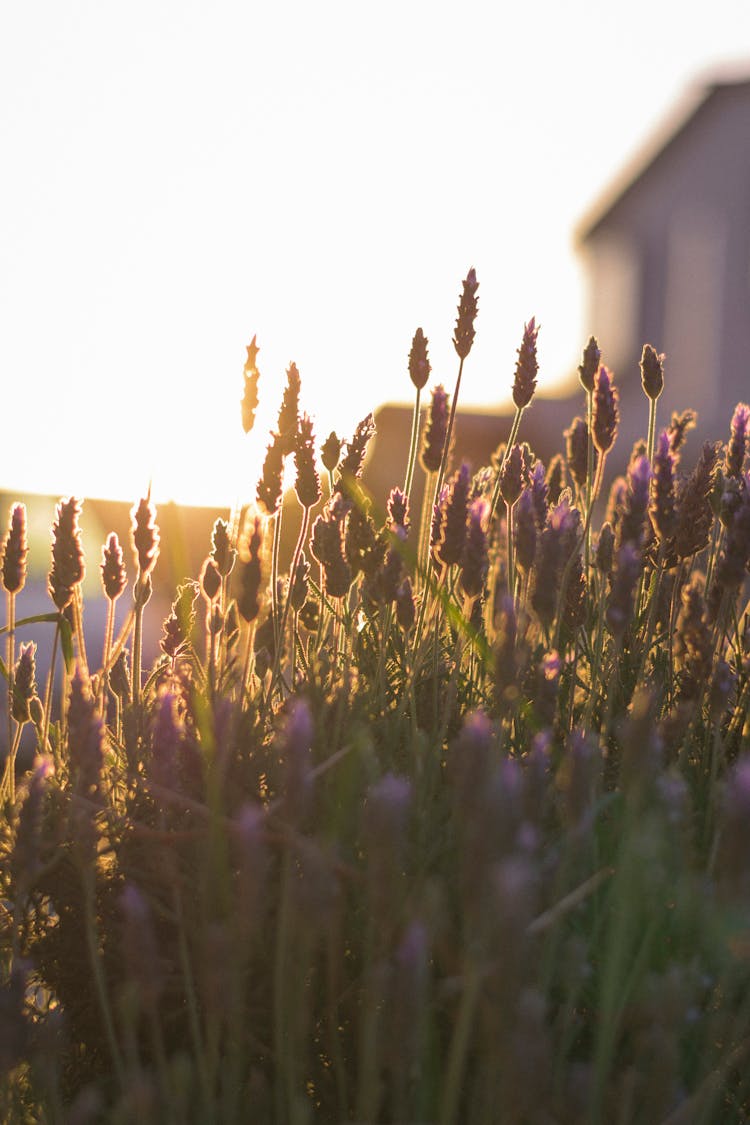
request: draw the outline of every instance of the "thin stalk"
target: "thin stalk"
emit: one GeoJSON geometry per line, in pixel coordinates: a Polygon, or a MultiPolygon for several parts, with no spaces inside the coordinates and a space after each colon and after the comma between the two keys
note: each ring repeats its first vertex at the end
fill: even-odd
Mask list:
{"type": "Polygon", "coordinates": [[[416,579],[416,590],[424,587],[423,577],[429,564],[429,543],[431,531],[433,507],[430,503],[430,499],[434,492],[434,473],[428,473],[425,479],[422,509],[419,526],[418,553],[416,579]]]}
{"type": "MultiPolygon", "coordinates": [[[[592,479],[594,456],[593,435],[592,431],[593,419],[593,391],[587,391],[587,463],[585,504],[588,512],[591,503],[592,479]]],[[[585,573],[588,578],[590,559],[590,525],[584,541],[585,559],[585,573]]]]}
{"type": "Polygon", "coordinates": [[[253,670],[253,645],[256,627],[256,622],[254,621],[248,624],[243,666],[243,670],[241,684],[241,697],[249,696],[250,682],[253,670]]]}
{"type": "Polygon", "coordinates": [[[647,453],[650,464],[653,464],[654,447],[655,443],[656,415],[656,399],[649,397],[649,417],[647,447],[647,453]]]}
{"type": "MultiPolygon", "coordinates": [[[[49,730],[55,668],[60,636],[60,622],[58,618],[55,630],[53,641],[52,653],[45,694],[43,727],[42,732],[41,744],[42,752],[46,752],[49,730]]],[[[59,765],[56,752],[55,757],[55,763],[56,767],[59,765]]]]}
{"type": "Polygon", "coordinates": [[[74,586],[72,603],[74,622],[74,626],[78,641],[78,654],[86,679],[88,679],[89,672],[83,626],[83,609],[82,596],[80,584],[74,586]]]}
{"type": "Polygon", "coordinates": [[[0,799],[4,798],[7,791],[11,805],[15,802],[15,763],[20,743],[23,726],[24,724],[18,723],[16,729],[5,763],[2,781],[0,785],[0,799]]]}
{"type": "Polygon", "coordinates": [[[6,657],[8,684],[7,722],[8,726],[8,746],[10,747],[12,740],[12,718],[14,687],[15,642],[15,592],[7,591],[7,620],[6,657]]]}
{"type": "Polygon", "coordinates": [[[278,594],[278,575],[283,503],[283,499],[274,515],[274,533],[272,551],[271,588],[275,651],[278,652],[280,643],[280,620],[278,594]]]}
{"type": "MultiPolygon", "coordinates": [[[[289,612],[290,596],[298,569],[301,555],[307,536],[310,522],[311,508],[308,506],[303,508],[303,517],[294,553],[289,576],[287,594],[284,604],[278,631],[278,641],[275,649],[270,691],[273,692],[279,673],[281,663],[283,646],[289,612]]],[[[292,653],[294,661],[293,642],[292,637],[292,653]]]]}
{"type": "Polygon", "coordinates": [[[515,568],[513,534],[513,509],[514,505],[509,505],[506,500],[506,526],[507,548],[508,586],[510,596],[513,598],[514,608],[517,612],[518,607],[515,590],[515,568]]]}
{"type": "Polygon", "coordinates": [[[144,606],[142,599],[142,588],[144,581],[139,571],[136,581],[135,592],[134,623],[132,654],[132,673],[131,696],[135,706],[140,705],[141,693],[142,663],[142,621],[144,606]]]}
{"type": "Polygon", "coordinates": [[[417,452],[420,409],[420,388],[417,386],[413,415],[409,455],[407,465],[404,488],[404,493],[408,498],[412,485],[417,452]]]}
{"type": "Polygon", "coordinates": [[[109,665],[114,629],[115,601],[107,597],[107,615],[105,627],[102,661],[100,692],[100,710],[103,716],[106,712],[107,693],[109,682],[109,665]]]}

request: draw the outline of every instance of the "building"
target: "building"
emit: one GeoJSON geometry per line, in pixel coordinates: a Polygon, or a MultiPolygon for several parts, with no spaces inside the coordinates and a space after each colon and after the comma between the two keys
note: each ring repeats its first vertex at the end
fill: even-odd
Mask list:
{"type": "Polygon", "coordinates": [[[750,399],[750,78],[737,81],[718,81],[693,89],[671,117],[666,126],[623,173],[577,229],[576,244],[586,263],[589,281],[589,323],[602,348],[604,361],[614,370],[620,390],[623,423],[621,445],[635,439],[644,430],[644,409],[638,367],[643,342],[666,354],[664,394],[659,401],[659,424],[668,422],[672,411],[692,407],[699,415],[698,439],[727,438],[732,411],[737,402],[750,399]]]}

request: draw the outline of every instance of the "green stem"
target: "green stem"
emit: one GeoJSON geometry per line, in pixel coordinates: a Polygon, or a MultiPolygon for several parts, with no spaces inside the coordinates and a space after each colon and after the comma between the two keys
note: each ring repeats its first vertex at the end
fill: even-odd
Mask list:
{"type": "MultiPolygon", "coordinates": [[[[586,484],[586,508],[588,512],[591,502],[591,495],[593,484],[594,451],[592,427],[593,423],[593,391],[587,391],[587,461],[586,484]]],[[[590,525],[585,538],[584,548],[585,552],[585,572],[588,579],[590,559],[590,525]]]]}
{"type": "Polygon", "coordinates": [[[647,452],[649,463],[653,466],[653,461],[655,440],[656,418],[656,398],[649,398],[649,422],[648,429],[647,452]]]}
{"type": "MultiPolygon", "coordinates": [[[[42,737],[41,742],[42,752],[46,753],[49,731],[55,668],[60,636],[60,623],[58,619],[53,640],[52,653],[45,694],[44,713],[42,737]]],[[[59,762],[56,760],[54,765],[58,766],[59,762]]],[[[57,759],[57,752],[54,757],[57,759]]]]}
{"type": "Polygon", "coordinates": [[[411,490],[416,459],[420,411],[420,388],[417,386],[413,416],[409,455],[408,460],[404,488],[404,493],[408,497],[411,490]]]}
{"type": "Polygon", "coordinates": [[[12,713],[13,707],[15,650],[14,646],[15,636],[15,592],[7,591],[7,623],[8,629],[6,641],[6,655],[8,686],[7,722],[8,728],[8,746],[10,747],[12,740],[12,713]]]}
{"type": "Polygon", "coordinates": [[[273,620],[275,652],[278,652],[280,644],[280,619],[278,593],[278,577],[283,500],[274,515],[274,533],[272,551],[271,586],[272,606],[272,616],[273,620]]]}

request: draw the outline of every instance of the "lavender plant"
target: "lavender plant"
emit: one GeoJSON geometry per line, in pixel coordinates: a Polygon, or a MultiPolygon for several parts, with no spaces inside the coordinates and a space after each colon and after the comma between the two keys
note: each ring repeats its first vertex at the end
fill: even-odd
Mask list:
{"type": "MultiPolygon", "coordinates": [[[[217,520],[203,566],[174,592],[154,667],[142,669],[142,633],[160,541],[157,513],[149,495],[132,510],[136,582],[129,596],[118,537],[107,536],[100,568],[108,615],[100,667],[87,660],[80,586],[85,568],[75,499],[60,502],[53,529],[52,613],[23,617],[26,544],[23,504],[13,505],[3,553],[9,733],[2,794],[0,969],[0,1116],[9,1121],[274,1122],[576,1123],[742,1123],[750,1113],[750,898],[750,475],[746,471],[749,408],[737,405],[725,441],[690,450],[690,410],[657,434],[654,409],[664,381],[664,357],[643,348],[644,437],[603,505],[607,459],[618,437],[619,396],[596,339],[588,340],[579,371],[585,398],[562,453],[545,466],[517,439],[536,386],[536,321],[526,324],[513,383],[515,414],[505,443],[489,466],[451,465],[459,380],[474,339],[477,283],[473,269],[465,279],[453,341],[461,364],[451,407],[443,387],[433,388],[419,455],[426,499],[418,523],[408,503],[417,460],[420,394],[431,376],[424,333],[414,336],[408,371],[417,395],[405,482],[395,482],[382,514],[361,476],[375,431],[371,414],[344,444],[333,433],[318,451],[311,416],[299,410],[301,378],[293,363],[255,500],[238,519],[217,520]],[[288,561],[279,547],[284,461],[293,454],[300,534],[288,561]],[[37,691],[36,657],[50,630],[64,668],[37,691]],[[15,756],[23,731],[35,744],[29,770],[15,756]],[[122,596],[132,604],[116,637],[113,604],[122,596]],[[15,633],[21,627],[39,632],[16,656],[15,633]]],[[[258,403],[255,337],[244,370],[243,427],[250,430],[258,403]]]]}

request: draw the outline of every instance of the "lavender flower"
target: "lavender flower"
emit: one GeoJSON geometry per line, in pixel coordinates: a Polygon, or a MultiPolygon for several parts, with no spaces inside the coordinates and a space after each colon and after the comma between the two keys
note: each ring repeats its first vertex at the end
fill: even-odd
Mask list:
{"type": "Polygon", "coordinates": [[[653,464],[653,494],[651,506],[651,516],[653,524],[661,540],[667,541],[674,531],[676,518],[675,505],[675,491],[674,458],[670,448],[669,433],[663,429],[657,441],[653,464]]]}
{"type": "Polygon", "coordinates": [[[89,798],[98,797],[103,763],[103,722],[96,712],[96,704],[91,694],[90,687],[78,666],[71,681],[68,709],[68,753],[75,792],[89,798]]]}
{"type": "Polygon", "coordinates": [[[199,582],[203,594],[206,600],[210,603],[219,595],[221,588],[222,581],[220,572],[214,560],[210,556],[205,559],[201,570],[199,582]]]}
{"type": "Polygon", "coordinates": [[[150,574],[154,567],[159,554],[159,531],[155,521],[156,517],[156,510],[150,499],[150,489],[149,494],[131,509],[131,533],[133,546],[136,553],[140,579],[144,579],[150,574]]]}
{"type": "Polygon", "coordinates": [[[85,567],[78,522],[81,509],[81,503],[73,497],[59,502],[56,509],[56,520],[53,525],[52,538],[52,565],[48,580],[48,588],[53,601],[59,610],[63,610],[71,602],[74,590],[83,580],[85,573],[85,567]]]}
{"type": "Polygon", "coordinates": [[[501,467],[499,476],[500,492],[508,507],[514,505],[529,480],[529,469],[530,451],[527,445],[514,444],[501,467]]]}
{"type": "Polygon", "coordinates": [[[269,516],[273,516],[280,507],[283,489],[283,479],[284,459],[286,452],[286,444],[277,434],[273,434],[271,442],[267,448],[261,477],[258,482],[256,495],[258,502],[269,516]]]}
{"type": "Polygon", "coordinates": [[[297,612],[301,610],[307,599],[309,585],[310,565],[305,556],[304,551],[301,551],[292,583],[289,592],[289,601],[293,610],[297,612]]]}
{"type": "Polygon", "coordinates": [[[679,698],[688,701],[700,698],[711,669],[713,653],[711,639],[711,631],[704,596],[704,578],[698,573],[683,587],[681,595],[682,605],[678,616],[674,639],[674,655],[679,677],[679,698]]]}
{"type": "Polygon", "coordinates": [[[420,460],[423,468],[426,473],[438,471],[440,467],[447,434],[448,420],[448,395],[441,383],[433,389],[431,405],[425,431],[423,444],[420,454],[420,460]]]}
{"type": "Polygon", "coordinates": [[[546,481],[548,489],[548,500],[550,505],[558,505],[563,491],[567,487],[565,463],[560,454],[555,454],[550,461],[547,472],[546,481]]]}
{"type": "Polygon", "coordinates": [[[163,652],[173,659],[187,648],[195,620],[194,604],[199,592],[199,585],[191,579],[178,588],[171,610],[163,625],[163,634],[159,643],[163,652]]]}
{"type": "Polygon", "coordinates": [[[537,459],[530,474],[531,497],[538,525],[542,527],[546,521],[548,510],[549,488],[543,463],[537,459]]]}
{"type": "MultiPolygon", "coordinates": [[[[576,417],[564,434],[566,441],[566,453],[568,466],[575,482],[582,491],[586,485],[588,470],[588,425],[584,419],[576,417]]],[[[592,468],[595,472],[598,457],[598,451],[594,447],[592,468]]]]}
{"type": "Polygon", "coordinates": [[[277,439],[284,456],[293,453],[298,427],[299,400],[301,383],[299,371],[293,362],[286,371],[287,380],[278,417],[277,430],[277,439]]]}
{"type": "Polygon", "coordinates": [[[613,445],[616,435],[619,421],[618,400],[619,396],[610,372],[605,366],[601,365],[596,376],[593,406],[593,438],[594,444],[601,454],[606,454],[613,445]]]}
{"type": "Polygon", "coordinates": [[[695,428],[697,415],[693,410],[688,409],[678,414],[673,412],[668,430],[670,441],[670,447],[673,454],[678,457],[686,440],[687,434],[691,429],[695,428]]]}
{"type": "Polygon", "coordinates": [[[464,462],[454,476],[450,484],[448,496],[442,512],[440,538],[437,545],[437,557],[446,566],[457,564],[462,558],[466,541],[466,530],[468,510],[468,498],[471,481],[471,474],[468,464],[464,462]]]}
{"type": "Polygon", "coordinates": [[[390,493],[386,505],[390,529],[397,534],[399,528],[407,535],[410,526],[409,513],[409,498],[400,488],[393,488],[390,493]]]}
{"type": "Polygon", "coordinates": [[[338,485],[341,492],[348,488],[351,481],[360,477],[364,463],[368,445],[376,431],[373,415],[369,413],[357,426],[352,438],[346,445],[346,453],[339,467],[340,475],[338,485]]]}
{"type": "Polygon", "coordinates": [[[294,456],[296,471],[295,489],[299,502],[303,508],[313,507],[320,500],[321,494],[320,480],[315,465],[313,428],[312,421],[308,414],[304,413],[299,420],[294,451],[294,456]]]}
{"type": "Polygon", "coordinates": [[[317,517],[312,529],[311,552],[323,568],[327,593],[332,597],[342,597],[348,592],[353,578],[350,565],[345,556],[344,549],[342,520],[329,509],[317,517]]]}
{"type": "Polygon", "coordinates": [[[642,570],[641,555],[632,543],[626,541],[617,553],[614,572],[606,612],[606,620],[615,638],[622,638],[633,616],[635,590],[642,570]]]}
{"type": "Polygon", "coordinates": [[[261,517],[257,516],[253,520],[252,531],[248,538],[247,547],[247,558],[242,559],[239,574],[239,590],[237,594],[237,607],[241,617],[247,622],[255,620],[259,613],[262,581],[262,548],[263,544],[262,523],[261,517]]]}
{"type": "Polygon", "coordinates": [[[35,672],[36,645],[33,641],[21,645],[19,658],[15,666],[12,687],[12,716],[18,724],[31,721],[30,702],[37,694],[35,672]]]}
{"type": "Polygon", "coordinates": [[[408,366],[410,378],[416,389],[421,391],[429,380],[431,369],[427,348],[428,342],[421,327],[416,330],[409,355],[408,366]]]}
{"type": "Polygon", "coordinates": [[[471,349],[475,335],[474,322],[476,318],[478,305],[476,295],[478,285],[475,269],[471,268],[462,284],[463,288],[458,307],[458,314],[453,341],[457,353],[461,360],[467,357],[471,349]]]}
{"type": "Polygon", "coordinates": [[[738,403],[735,408],[731,422],[731,433],[726,453],[726,474],[740,479],[750,443],[750,406],[744,403],[738,403]]]}
{"type": "Polygon", "coordinates": [[[127,579],[122,550],[116,533],[111,533],[102,549],[101,575],[103,588],[108,599],[115,601],[122,593],[125,587],[127,579]]]}
{"type": "Polygon", "coordinates": [[[236,551],[232,545],[226,520],[217,519],[214,524],[212,532],[212,540],[211,557],[217,568],[219,573],[223,578],[228,577],[234,566],[236,558],[236,551]]]}
{"type": "Polygon", "coordinates": [[[559,582],[562,570],[573,546],[574,539],[580,524],[580,516],[577,509],[571,509],[567,503],[562,502],[551,511],[540,539],[536,565],[535,581],[531,600],[534,611],[545,628],[549,628],[554,620],[559,590],[559,582]]]}
{"type": "Polygon", "coordinates": [[[609,522],[605,522],[600,531],[596,547],[595,556],[595,563],[598,570],[607,577],[611,576],[613,567],[615,536],[611,526],[609,522]]]}
{"type": "Polygon", "coordinates": [[[536,382],[538,370],[537,351],[537,336],[539,330],[534,317],[525,325],[522,342],[517,354],[518,355],[514,379],[513,392],[513,400],[518,410],[524,409],[530,402],[536,388],[536,382]]]}
{"type": "Polygon", "coordinates": [[[480,498],[472,502],[469,508],[465,542],[461,563],[461,583],[466,596],[475,598],[480,596],[484,590],[489,567],[487,533],[486,526],[489,509],[488,503],[480,498]]]}
{"type": "Polygon", "coordinates": [[[644,454],[631,462],[628,468],[627,487],[619,502],[616,522],[617,544],[618,550],[625,543],[630,543],[636,550],[641,551],[644,543],[645,523],[649,508],[652,471],[648,457],[644,454]]]}
{"type": "Polygon", "coordinates": [[[598,345],[598,342],[594,336],[590,336],[589,340],[583,352],[582,362],[578,369],[579,378],[582,385],[588,394],[593,393],[595,384],[595,377],[601,362],[601,352],[598,345]]]}
{"type": "Polygon", "coordinates": [[[253,336],[251,344],[247,346],[247,356],[244,368],[244,386],[241,407],[242,426],[245,433],[249,433],[253,428],[255,420],[255,414],[258,404],[258,389],[259,372],[256,361],[259,349],[256,343],[256,336],[253,336]]]}
{"type": "Polygon", "coordinates": [[[331,473],[337,468],[340,459],[342,443],[333,430],[321,447],[321,460],[326,470],[331,473]]]}
{"type": "Polygon", "coordinates": [[[696,465],[689,477],[678,486],[676,504],[676,524],[674,534],[674,544],[677,557],[681,559],[687,558],[703,549],[708,544],[713,518],[711,500],[714,478],[714,471],[719,455],[719,443],[706,442],[696,465]]]}
{"type": "Polygon", "coordinates": [[[659,355],[651,345],[646,344],[643,348],[640,364],[642,384],[644,392],[649,399],[655,402],[662,393],[664,382],[664,355],[659,355]]]}
{"type": "Polygon", "coordinates": [[[11,507],[9,528],[4,541],[1,574],[3,586],[8,593],[15,594],[23,588],[26,578],[28,546],[26,529],[27,525],[25,504],[17,503],[11,507]]]}

